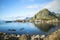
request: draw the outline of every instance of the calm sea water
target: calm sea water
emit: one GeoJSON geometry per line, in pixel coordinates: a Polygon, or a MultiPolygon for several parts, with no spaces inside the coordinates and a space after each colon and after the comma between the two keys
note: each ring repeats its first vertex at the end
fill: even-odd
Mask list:
{"type": "Polygon", "coordinates": [[[0,23],[0,32],[3,32],[11,34],[31,34],[29,35],[38,34],[47,34],[58,29],[59,27],[60,29],[60,24],[56,23],[57,24],[49,24],[51,25],[45,24],[37,24],[26,22],[27,23],[17,22],[14,22],[10,23],[0,23]],[[13,29],[17,31],[9,31],[9,29],[13,29]]]}

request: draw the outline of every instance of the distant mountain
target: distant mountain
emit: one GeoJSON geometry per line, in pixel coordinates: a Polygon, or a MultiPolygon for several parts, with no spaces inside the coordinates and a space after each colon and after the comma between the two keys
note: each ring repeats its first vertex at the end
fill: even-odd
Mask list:
{"type": "Polygon", "coordinates": [[[56,15],[54,12],[50,12],[48,9],[44,9],[42,10],[37,13],[30,19],[31,21],[34,20],[41,20],[39,19],[44,20],[50,20],[58,17],[56,15]]]}
{"type": "Polygon", "coordinates": [[[27,17],[23,20],[29,20],[30,18],[31,17],[27,17]]]}

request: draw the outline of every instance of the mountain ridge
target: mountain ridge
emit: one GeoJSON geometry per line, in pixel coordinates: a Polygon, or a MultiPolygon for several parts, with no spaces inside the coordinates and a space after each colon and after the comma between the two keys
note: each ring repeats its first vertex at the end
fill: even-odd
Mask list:
{"type": "Polygon", "coordinates": [[[47,20],[58,19],[55,12],[52,12],[47,9],[44,9],[42,10],[37,13],[32,17],[29,19],[33,21],[34,20],[47,20]]]}

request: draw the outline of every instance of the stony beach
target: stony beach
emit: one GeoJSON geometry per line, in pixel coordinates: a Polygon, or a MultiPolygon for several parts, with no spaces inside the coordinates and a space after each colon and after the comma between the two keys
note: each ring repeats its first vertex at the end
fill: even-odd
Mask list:
{"type": "Polygon", "coordinates": [[[0,40],[60,40],[60,29],[57,30],[49,35],[45,36],[46,35],[35,35],[23,34],[22,35],[16,34],[9,34],[1,32],[0,33],[0,40]]]}

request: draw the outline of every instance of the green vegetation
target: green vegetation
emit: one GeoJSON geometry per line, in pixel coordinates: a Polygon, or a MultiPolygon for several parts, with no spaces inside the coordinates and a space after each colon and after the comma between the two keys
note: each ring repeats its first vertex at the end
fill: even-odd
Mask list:
{"type": "Polygon", "coordinates": [[[60,14],[58,17],[56,13],[52,12],[51,13],[48,9],[44,9],[42,10],[37,13],[31,18],[30,19],[29,21],[40,20],[49,20],[56,19],[60,18],[60,14]]]}

